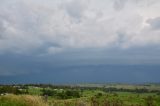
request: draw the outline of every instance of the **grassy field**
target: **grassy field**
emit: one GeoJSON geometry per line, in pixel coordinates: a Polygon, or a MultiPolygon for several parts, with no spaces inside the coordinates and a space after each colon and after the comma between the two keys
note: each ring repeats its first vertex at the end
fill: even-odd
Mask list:
{"type": "MultiPolygon", "coordinates": [[[[105,91],[105,89],[104,85],[102,90],[101,88],[103,87],[94,88],[93,86],[93,89],[89,87],[90,88],[76,87],[64,87],[59,86],[58,88],[51,87],[27,86],[27,92],[26,94],[11,94],[11,93],[3,95],[0,96],[0,106],[160,106],[160,94],[158,90],[160,90],[158,85],[153,89],[147,88],[148,91],[136,92],[138,88],[138,84],[134,93],[134,91],[128,92],[130,91],[120,91],[121,89],[119,91],[112,89],[114,91],[105,91]],[[156,92],[151,92],[156,89],[156,92]]],[[[126,88],[126,85],[121,85],[116,85],[118,89],[121,86],[121,88],[126,88]]],[[[139,89],[146,87],[147,86],[140,86],[139,89]]],[[[21,91],[26,89],[21,89],[19,88],[21,91]]],[[[132,85],[128,85],[129,87],[132,85]]]]}

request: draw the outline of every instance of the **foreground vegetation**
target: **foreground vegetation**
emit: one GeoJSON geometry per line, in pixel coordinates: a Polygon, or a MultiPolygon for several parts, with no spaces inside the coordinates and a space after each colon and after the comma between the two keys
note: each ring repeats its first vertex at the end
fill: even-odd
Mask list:
{"type": "Polygon", "coordinates": [[[1,93],[0,100],[0,106],[160,106],[160,88],[159,90],[160,85],[152,85],[154,84],[146,85],[133,85],[133,87],[130,86],[132,85],[127,85],[117,84],[113,86],[113,85],[100,86],[98,85],[93,86],[89,85],[88,86],[84,85],[75,86],[71,85],[64,86],[46,85],[41,84],[35,85],[29,84],[31,85],[1,85],[0,88],[0,95],[1,93]]]}

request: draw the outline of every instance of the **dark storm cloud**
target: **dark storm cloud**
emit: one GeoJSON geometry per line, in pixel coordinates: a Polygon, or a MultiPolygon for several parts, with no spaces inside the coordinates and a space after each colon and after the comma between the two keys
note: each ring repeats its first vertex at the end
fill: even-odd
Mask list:
{"type": "MultiPolygon", "coordinates": [[[[79,69],[82,65],[82,68],[88,66],[86,67],[93,66],[110,65],[114,66],[121,65],[148,65],[159,65],[160,63],[160,57],[159,53],[160,51],[159,47],[155,48],[151,47],[147,48],[142,48],[136,49],[138,48],[127,50],[121,50],[117,48],[112,49],[108,50],[98,49],[100,50],[95,49],[85,50],[84,49],[80,50],[69,50],[64,53],[50,54],[35,56],[36,53],[32,55],[5,54],[1,55],[0,56],[0,76],[7,76],[29,74],[34,74],[44,72],[48,73],[51,72],[62,71],[67,73],[68,72],[64,69],[68,69],[68,70],[72,67],[79,67],[79,69]]],[[[84,70],[78,69],[79,71],[83,71],[84,70]]],[[[42,50],[38,51],[41,52],[41,51],[42,50]]]]}

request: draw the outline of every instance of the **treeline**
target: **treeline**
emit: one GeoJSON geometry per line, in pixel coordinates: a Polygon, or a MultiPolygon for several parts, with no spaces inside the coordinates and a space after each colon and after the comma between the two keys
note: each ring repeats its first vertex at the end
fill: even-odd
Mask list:
{"type": "Polygon", "coordinates": [[[20,89],[19,87],[6,85],[4,86],[0,86],[0,93],[1,95],[10,93],[13,94],[17,94],[15,95],[22,94],[28,94],[28,89],[24,88],[26,89],[22,88],[24,89],[20,89]]]}
{"type": "Polygon", "coordinates": [[[29,86],[43,88],[43,89],[47,88],[54,89],[59,89],[70,90],[74,91],[75,90],[79,91],[88,90],[101,90],[105,92],[126,92],[141,93],[155,93],[160,94],[160,90],[152,90],[144,88],[129,89],[123,88],[109,87],[105,88],[107,87],[84,87],[80,86],[66,85],[60,85],[44,84],[18,84],[16,85],[0,85],[0,94],[3,93],[12,93],[17,94],[15,93],[19,94],[22,93],[27,93],[28,89],[29,86]]]}
{"type": "Polygon", "coordinates": [[[81,96],[80,91],[76,90],[62,90],[61,92],[56,90],[50,89],[43,89],[42,92],[42,96],[51,96],[55,98],[61,99],[65,99],[76,98],[80,98],[81,96]]]}
{"type": "Polygon", "coordinates": [[[140,93],[160,93],[160,91],[158,90],[150,90],[145,88],[141,88],[137,89],[139,88],[134,89],[130,89],[118,88],[110,87],[108,88],[103,88],[102,90],[106,92],[127,92],[140,93]]]}

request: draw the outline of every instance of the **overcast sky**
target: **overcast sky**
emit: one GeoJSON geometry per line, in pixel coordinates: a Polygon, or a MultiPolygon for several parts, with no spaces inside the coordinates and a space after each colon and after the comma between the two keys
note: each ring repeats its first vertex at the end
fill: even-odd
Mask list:
{"type": "Polygon", "coordinates": [[[137,82],[159,82],[160,80],[157,75],[160,70],[160,0],[0,0],[0,78],[1,82],[8,82],[12,81],[19,82],[24,78],[19,78],[19,76],[32,76],[37,75],[34,81],[42,81],[41,77],[46,73],[45,82],[54,82],[53,80],[59,82],[63,82],[67,80],[59,77],[65,77],[65,74],[68,75],[68,82],[73,82],[77,77],[79,82],[85,81],[92,82],[101,81],[105,82],[119,81],[120,78],[123,82],[128,81],[128,79],[122,79],[125,76],[124,73],[130,73],[129,70],[132,70],[131,78],[131,82],[134,82],[138,78],[137,82]],[[110,78],[107,79],[105,75],[115,76],[116,72],[123,73],[114,80],[110,78]],[[82,80],[82,77],[86,77],[86,79],[82,80]],[[47,79],[50,74],[51,76],[47,79]]]}

